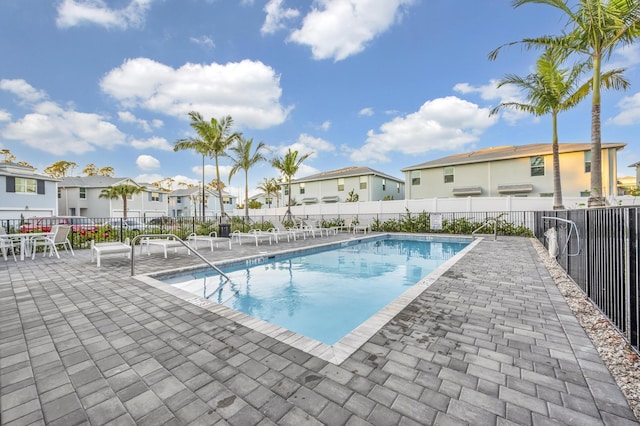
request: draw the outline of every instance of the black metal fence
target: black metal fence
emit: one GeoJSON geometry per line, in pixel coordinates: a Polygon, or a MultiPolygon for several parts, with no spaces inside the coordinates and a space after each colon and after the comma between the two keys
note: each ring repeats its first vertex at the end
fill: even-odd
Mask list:
{"type": "Polygon", "coordinates": [[[626,206],[595,209],[537,212],[534,233],[539,240],[549,246],[549,242],[545,234],[552,227],[556,229],[558,245],[557,261],[592,301],[612,322],[637,351],[639,347],[639,318],[640,308],[638,274],[638,221],[640,212],[639,208],[626,206]]]}

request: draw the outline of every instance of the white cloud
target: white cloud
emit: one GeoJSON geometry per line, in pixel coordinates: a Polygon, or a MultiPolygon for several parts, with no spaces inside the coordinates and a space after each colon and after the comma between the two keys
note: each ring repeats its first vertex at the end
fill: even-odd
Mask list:
{"type": "Polygon", "coordinates": [[[310,136],[306,134],[301,134],[296,142],[290,145],[285,146],[281,146],[275,149],[280,156],[284,156],[290,148],[293,151],[298,151],[299,157],[306,154],[311,154],[310,159],[316,158],[319,152],[330,152],[335,151],[335,146],[323,139],[310,136]]]}
{"type": "Polygon", "coordinates": [[[47,152],[59,155],[70,153],[80,154],[94,150],[98,147],[110,149],[125,143],[125,135],[118,130],[116,126],[104,120],[104,117],[97,114],[83,113],[68,109],[64,109],[52,102],[44,102],[35,106],[33,112],[26,115],[20,120],[9,123],[2,131],[1,136],[8,139],[21,141],[28,146],[47,152]]]}
{"type": "Polygon", "coordinates": [[[282,7],[283,0],[269,0],[264,8],[266,15],[264,23],[261,29],[261,34],[272,34],[281,29],[286,28],[284,21],[299,17],[299,11],[295,9],[285,8],[282,7]]]}
{"type": "MultiPolygon", "coordinates": [[[[215,165],[209,164],[205,164],[205,180],[210,181],[216,177],[215,165]]],[[[227,165],[219,165],[220,179],[225,183],[227,183],[229,173],[232,167],[233,166],[227,165]]],[[[197,176],[202,176],[202,165],[191,167],[191,171],[197,176]]]]}
{"type": "Polygon", "coordinates": [[[360,116],[372,116],[374,115],[374,111],[373,108],[369,107],[366,107],[362,109],[358,112],[359,117],[360,116]]]}
{"type": "Polygon", "coordinates": [[[163,179],[164,178],[162,175],[154,173],[149,174],[147,173],[143,173],[133,178],[133,180],[139,183],[150,183],[157,182],[163,179]]]}
{"type": "Polygon", "coordinates": [[[147,171],[150,170],[155,170],[160,168],[160,161],[154,157],[149,155],[140,155],[136,160],[136,164],[139,169],[147,171]]]}
{"type": "MultiPolygon", "coordinates": [[[[461,83],[454,85],[453,91],[463,94],[479,94],[481,99],[489,101],[496,101],[496,106],[501,103],[510,102],[527,103],[525,94],[516,86],[508,84],[498,88],[499,81],[494,79],[487,84],[482,86],[473,86],[467,83],[461,83]]],[[[530,114],[509,108],[501,108],[499,115],[508,123],[512,125],[522,119],[529,118],[535,121],[539,119],[530,114]]]]}
{"type": "Polygon", "coordinates": [[[320,129],[326,131],[330,129],[331,127],[331,121],[327,120],[328,121],[324,121],[320,126],[320,129]]]}
{"type": "Polygon", "coordinates": [[[132,113],[128,111],[119,111],[118,116],[121,121],[128,123],[136,124],[146,132],[151,132],[152,128],[157,128],[162,127],[163,123],[161,120],[156,119],[152,120],[151,124],[146,120],[138,118],[132,113]]]}
{"type": "Polygon", "coordinates": [[[258,61],[245,60],[221,65],[214,63],[206,65],[188,63],[177,69],[146,58],[137,58],[125,61],[121,66],[108,72],[100,83],[102,90],[119,101],[127,108],[138,107],[187,120],[189,111],[198,111],[205,117],[214,117],[218,118],[229,115],[234,119],[236,125],[259,129],[274,126],[283,123],[292,107],[284,107],[279,102],[282,90],[280,86],[280,76],[270,67],[258,61]]]}
{"type": "Polygon", "coordinates": [[[144,149],[157,149],[167,151],[172,151],[173,148],[168,142],[165,138],[159,137],[152,137],[145,140],[135,139],[131,140],[131,146],[137,149],[143,150],[144,149]]]}
{"type": "Polygon", "coordinates": [[[174,181],[174,183],[172,189],[183,189],[187,187],[188,186],[197,186],[200,184],[200,180],[192,178],[189,178],[185,176],[181,175],[177,175],[173,177],[174,181]],[[181,183],[186,184],[184,185],[180,185],[181,183]]]}
{"type": "Polygon", "coordinates": [[[20,79],[2,79],[0,82],[0,90],[8,91],[18,97],[20,103],[25,104],[25,103],[32,104],[46,99],[46,93],[42,91],[37,90],[34,88],[24,80],[20,79]]]}
{"type": "Polygon", "coordinates": [[[211,37],[202,35],[204,36],[196,37],[190,37],[190,41],[195,44],[204,47],[208,49],[211,49],[215,47],[214,41],[211,37]]]}
{"type": "Polygon", "coordinates": [[[289,40],[303,45],[310,45],[314,59],[324,59],[333,58],[336,62],[363,51],[368,42],[387,30],[402,17],[403,7],[409,7],[415,0],[318,0],[310,13],[306,15],[301,28],[294,31],[290,34],[289,40]]]}
{"type": "Polygon", "coordinates": [[[387,162],[389,153],[397,152],[408,155],[416,155],[435,150],[447,151],[459,149],[477,140],[482,133],[496,122],[497,117],[489,117],[489,109],[481,108],[477,105],[460,99],[456,97],[446,97],[425,102],[418,111],[402,117],[397,117],[381,126],[379,134],[370,129],[365,145],[358,149],[352,151],[350,157],[352,161],[362,162],[371,161],[387,162]]]}
{"type": "Polygon", "coordinates": [[[607,121],[607,124],[613,124],[622,126],[637,125],[640,121],[640,93],[637,93],[630,97],[624,97],[617,105],[622,112],[607,121]]]}
{"type": "Polygon", "coordinates": [[[126,29],[131,27],[138,28],[144,24],[146,14],[153,0],[131,0],[127,6],[121,9],[112,9],[102,0],[62,0],[59,4],[57,8],[58,15],[56,19],[56,25],[60,28],[67,28],[85,24],[93,24],[108,28],[126,29]]]}
{"type": "Polygon", "coordinates": [[[11,113],[5,110],[0,110],[0,122],[9,121],[11,120],[11,113]]]}

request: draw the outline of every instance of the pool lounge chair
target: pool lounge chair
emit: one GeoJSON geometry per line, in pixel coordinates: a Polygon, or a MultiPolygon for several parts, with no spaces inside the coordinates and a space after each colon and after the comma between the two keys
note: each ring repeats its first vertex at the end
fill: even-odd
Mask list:
{"type": "Polygon", "coordinates": [[[274,235],[276,242],[279,242],[279,238],[286,236],[288,243],[292,236],[295,242],[298,236],[302,236],[306,240],[306,232],[302,229],[296,228],[286,227],[279,221],[274,221],[274,227],[268,230],[274,235]]]}
{"type": "Polygon", "coordinates": [[[273,234],[270,232],[264,232],[260,230],[254,230],[256,229],[245,232],[241,232],[238,230],[231,232],[231,239],[237,241],[241,246],[243,240],[255,241],[256,246],[258,246],[260,242],[268,241],[271,246],[272,242],[272,238],[273,234]]]}
{"type": "Polygon", "coordinates": [[[46,256],[48,250],[50,258],[54,253],[58,259],[60,258],[57,246],[61,245],[66,252],[70,252],[72,256],[75,256],[71,243],[68,236],[71,231],[71,225],[53,225],[50,232],[48,234],[35,238],[30,241],[30,250],[32,255],[32,259],[35,259],[37,247],[43,247],[43,257],[46,256]]]}
{"type": "Polygon", "coordinates": [[[91,264],[96,258],[96,266],[99,267],[101,266],[101,256],[108,254],[125,254],[128,259],[131,255],[131,247],[129,238],[126,238],[124,243],[120,242],[109,242],[95,243],[94,240],[91,240],[91,264]]]}
{"type": "Polygon", "coordinates": [[[359,231],[363,231],[364,235],[365,233],[366,235],[367,231],[371,232],[371,221],[364,221],[362,222],[352,226],[353,232],[355,234],[359,231]]]}
{"type": "Polygon", "coordinates": [[[306,220],[305,222],[304,220],[304,225],[303,229],[309,234],[313,236],[314,239],[316,235],[317,232],[321,238],[323,236],[323,232],[328,236],[330,231],[329,228],[323,228],[319,226],[317,221],[313,220],[306,220]]]}
{"type": "Polygon", "coordinates": [[[187,244],[197,250],[199,242],[207,242],[210,246],[211,251],[214,252],[214,243],[217,248],[219,243],[223,243],[228,244],[229,249],[231,249],[231,238],[222,237],[218,237],[216,232],[214,231],[206,235],[198,235],[195,233],[191,233],[187,238],[187,244]]]}
{"type": "MultiPolygon", "coordinates": [[[[166,238],[154,238],[146,237],[141,240],[140,249],[141,254],[145,245],[146,246],[147,254],[150,255],[150,246],[154,245],[162,247],[163,249],[164,258],[167,258],[168,254],[168,248],[174,248],[175,253],[179,247],[184,247],[181,241],[179,241],[172,237],[166,238]]],[[[187,253],[189,256],[190,252],[188,245],[187,244],[187,253]]]]}

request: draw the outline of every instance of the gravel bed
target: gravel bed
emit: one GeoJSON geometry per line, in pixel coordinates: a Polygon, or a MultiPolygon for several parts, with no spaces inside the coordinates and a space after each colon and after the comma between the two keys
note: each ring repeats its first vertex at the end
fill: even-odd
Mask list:
{"type": "Polygon", "coordinates": [[[537,240],[533,240],[535,247],[544,263],[575,316],[594,344],[602,359],[626,397],[636,417],[640,422],[640,357],[629,344],[618,330],[607,318],[586,296],[576,283],[566,273],[548,253],[545,247],[537,240]]]}

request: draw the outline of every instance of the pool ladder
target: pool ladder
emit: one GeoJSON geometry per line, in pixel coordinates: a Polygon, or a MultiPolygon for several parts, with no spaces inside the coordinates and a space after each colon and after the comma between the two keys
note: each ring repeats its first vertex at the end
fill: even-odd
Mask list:
{"type": "Polygon", "coordinates": [[[135,275],[135,259],[135,243],[139,240],[146,238],[172,238],[179,243],[192,252],[199,258],[208,265],[229,282],[230,282],[230,278],[216,266],[201,255],[198,251],[191,247],[188,243],[184,241],[174,234],[142,234],[135,236],[131,242],[132,249],[131,252],[131,276],[135,275]]]}

